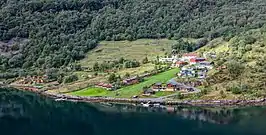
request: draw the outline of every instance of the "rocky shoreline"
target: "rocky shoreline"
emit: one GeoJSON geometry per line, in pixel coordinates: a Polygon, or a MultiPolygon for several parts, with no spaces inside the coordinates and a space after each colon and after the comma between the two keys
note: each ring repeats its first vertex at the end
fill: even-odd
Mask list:
{"type": "Polygon", "coordinates": [[[123,98],[103,97],[95,97],[75,96],[63,94],[49,93],[45,91],[30,91],[43,96],[45,96],[53,99],[57,101],[62,101],[83,102],[95,102],[116,103],[125,103],[138,104],[145,103],[149,102],[151,104],[172,105],[192,106],[213,107],[223,107],[242,106],[262,106],[266,105],[266,98],[257,99],[253,100],[240,100],[242,99],[236,100],[175,100],[159,98],[123,98]]]}
{"type": "Polygon", "coordinates": [[[152,104],[171,105],[179,105],[192,106],[219,107],[225,107],[230,106],[228,107],[235,106],[262,106],[266,105],[266,98],[259,99],[253,100],[181,100],[183,101],[161,99],[153,98],[122,98],[102,97],[91,97],[75,96],[60,94],[42,93],[40,94],[54,99],[58,101],[62,101],[63,100],[67,101],[80,102],[99,102],[118,103],[127,103],[138,104],[150,102],[148,103],[152,104]]]}

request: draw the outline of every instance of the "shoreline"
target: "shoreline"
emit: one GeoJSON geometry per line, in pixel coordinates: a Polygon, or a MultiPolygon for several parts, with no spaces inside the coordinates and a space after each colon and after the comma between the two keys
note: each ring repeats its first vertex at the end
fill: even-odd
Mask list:
{"type": "MultiPolygon", "coordinates": [[[[206,107],[227,107],[240,106],[238,107],[245,106],[262,106],[266,105],[266,98],[257,99],[253,100],[240,100],[242,99],[236,100],[174,100],[158,98],[123,98],[105,97],[75,96],[63,94],[58,94],[48,93],[45,91],[31,91],[17,88],[15,89],[32,92],[46,97],[51,98],[57,101],[61,101],[80,102],[92,102],[119,103],[123,103],[138,104],[145,103],[149,102],[150,104],[171,105],[195,106],[206,107]]],[[[15,88],[13,87],[2,87],[5,88],[15,88]]]]}
{"type": "Polygon", "coordinates": [[[78,96],[74,96],[62,94],[41,93],[38,94],[52,98],[56,100],[56,99],[64,101],[81,102],[96,102],[115,103],[121,103],[140,104],[149,102],[151,104],[170,105],[175,105],[192,106],[211,107],[227,107],[240,106],[238,107],[245,106],[262,106],[266,105],[266,98],[259,99],[253,100],[169,100],[154,98],[123,98],[103,97],[92,97],[78,96]]]}

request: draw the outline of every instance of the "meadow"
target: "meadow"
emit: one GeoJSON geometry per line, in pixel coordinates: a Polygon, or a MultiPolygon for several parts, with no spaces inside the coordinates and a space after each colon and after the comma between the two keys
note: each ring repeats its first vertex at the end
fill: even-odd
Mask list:
{"type": "MultiPolygon", "coordinates": [[[[179,70],[178,68],[174,68],[174,69],[169,70],[150,77],[145,78],[144,81],[138,84],[127,86],[122,88],[115,91],[109,91],[99,88],[88,88],[70,93],[69,94],[81,96],[103,96],[118,97],[122,97],[129,98],[135,95],[141,95],[143,91],[143,87],[152,85],[153,84],[159,82],[165,83],[169,80],[175,77],[179,70]]],[[[159,94],[162,95],[173,94],[168,92],[164,94],[162,93],[159,94]]]]}
{"type": "Polygon", "coordinates": [[[80,64],[85,67],[91,67],[94,63],[98,62],[100,63],[104,61],[111,61],[120,59],[121,57],[132,60],[135,59],[139,61],[143,60],[146,56],[149,60],[155,60],[157,56],[163,56],[171,51],[171,45],[175,43],[176,42],[175,40],[161,39],[155,40],[157,39],[138,39],[140,40],[132,41],[104,41],[100,42],[98,46],[87,54],[86,58],[80,61],[80,64]]]}

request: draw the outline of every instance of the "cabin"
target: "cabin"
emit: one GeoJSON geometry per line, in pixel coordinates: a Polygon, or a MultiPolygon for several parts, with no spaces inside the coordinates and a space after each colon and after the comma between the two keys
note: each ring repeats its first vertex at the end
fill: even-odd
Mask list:
{"type": "Polygon", "coordinates": [[[173,89],[171,90],[176,91],[180,89],[178,88],[180,84],[180,83],[177,82],[173,79],[172,79],[168,81],[167,84],[167,89],[173,89]]]}
{"type": "Polygon", "coordinates": [[[151,89],[148,89],[144,90],[142,95],[145,96],[149,96],[155,94],[155,91],[151,89]]]}
{"type": "Polygon", "coordinates": [[[211,62],[203,61],[204,62],[199,62],[196,66],[197,69],[203,69],[207,68],[208,69],[212,69],[213,67],[211,62]]]}
{"type": "Polygon", "coordinates": [[[186,64],[187,66],[187,62],[183,61],[180,61],[176,62],[175,66],[180,68],[181,67],[185,66],[186,64]]]}
{"type": "Polygon", "coordinates": [[[156,90],[161,90],[163,87],[161,82],[156,82],[158,83],[153,84],[152,88],[156,90]]]}
{"type": "Polygon", "coordinates": [[[133,77],[128,79],[123,80],[123,83],[126,85],[130,85],[139,83],[139,81],[137,77],[133,77]]]}
{"type": "Polygon", "coordinates": [[[108,90],[114,90],[115,87],[111,84],[107,83],[99,83],[95,86],[99,87],[104,88],[108,90]]]}

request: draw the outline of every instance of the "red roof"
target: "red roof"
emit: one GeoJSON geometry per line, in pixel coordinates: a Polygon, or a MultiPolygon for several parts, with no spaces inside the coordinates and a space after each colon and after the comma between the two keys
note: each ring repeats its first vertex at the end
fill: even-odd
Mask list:
{"type": "Polygon", "coordinates": [[[104,87],[111,88],[114,86],[112,84],[108,84],[104,87]]]}
{"type": "Polygon", "coordinates": [[[103,83],[99,83],[98,86],[103,86],[105,84],[103,83]]]}
{"type": "Polygon", "coordinates": [[[176,62],[176,64],[185,64],[187,63],[183,61],[180,61],[176,62]]]}
{"type": "Polygon", "coordinates": [[[187,53],[182,56],[197,56],[197,54],[195,53],[187,53]]]}
{"type": "Polygon", "coordinates": [[[192,58],[191,57],[190,62],[201,62],[207,60],[204,58],[192,58]]]}

